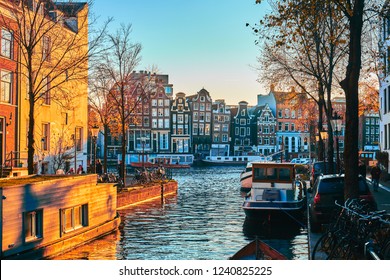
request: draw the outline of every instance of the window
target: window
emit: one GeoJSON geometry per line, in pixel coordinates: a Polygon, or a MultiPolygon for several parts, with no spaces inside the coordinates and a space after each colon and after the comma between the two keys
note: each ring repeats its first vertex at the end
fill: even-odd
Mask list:
{"type": "Polygon", "coordinates": [[[246,125],[246,119],[240,119],[240,125],[246,125]]]}
{"type": "Polygon", "coordinates": [[[200,103],[200,111],[205,111],[205,104],[204,103],[200,103]]]}
{"type": "Polygon", "coordinates": [[[203,96],[201,96],[200,99],[201,102],[205,102],[205,97],[203,96]]]}
{"type": "Polygon", "coordinates": [[[166,107],[170,106],[170,101],[171,100],[167,99],[165,101],[164,99],[164,104],[166,107]]]}
{"type": "Polygon", "coordinates": [[[205,135],[210,135],[210,124],[206,124],[205,127],[205,135]]]}
{"type": "Polygon", "coordinates": [[[204,135],[204,124],[199,124],[199,135],[204,135]]]}
{"type": "Polygon", "coordinates": [[[226,134],[222,134],[222,142],[228,142],[228,135],[226,134]]]}
{"type": "Polygon", "coordinates": [[[49,123],[45,123],[43,124],[42,125],[42,137],[41,141],[42,143],[42,150],[44,151],[48,151],[50,147],[49,148],[50,136],[50,125],[49,123]]]}
{"type": "Polygon", "coordinates": [[[1,77],[0,94],[0,102],[12,103],[11,102],[11,96],[12,88],[11,77],[12,73],[7,71],[1,71],[0,73],[1,77]]]}
{"type": "Polygon", "coordinates": [[[284,130],[287,131],[289,130],[289,123],[286,123],[284,124],[285,126],[284,130]]]}
{"type": "Polygon", "coordinates": [[[222,131],[224,132],[228,132],[229,130],[229,125],[227,124],[223,124],[222,131]]]}
{"type": "Polygon", "coordinates": [[[24,213],[24,236],[25,242],[30,242],[39,239],[43,237],[43,211],[44,210],[40,209],[38,210],[30,211],[24,213]]]}
{"type": "Polygon", "coordinates": [[[43,79],[43,85],[41,97],[42,97],[43,101],[44,104],[49,105],[51,104],[50,91],[50,81],[48,77],[47,77],[43,79]]]}
{"type": "Polygon", "coordinates": [[[245,116],[246,112],[246,109],[243,109],[241,112],[241,116],[245,116]]]}
{"type": "Polygon", "coordinates": [[[199,110],[199,103],[194,103],[193,106],[194,111],[195,110],[199,110]]]}
{"type": "Polygon", "coordinates": [[[198,135],[198,124],[194,124],[193,127],[193,133],[194,135],[198,135]]]}
{"type": "Polygon", "coordinates": [[[83,145],[82,140],[82,136],[83,128],[79,127],[76,127],[75,132],[76,132],[75,139],[76,151],[82,151],[82,147],[83,145]]]}
{"type": "Polygon", "coordinates": [[[157,100],[156,99],[152,99],[152,106],[157,106],[157,100]]]}
{"type": "Polygon", "coordinates": [[[158,106],[162,107],[164,103],[164,100],[162,99],[158,99],[158,106]]]}
{"type": "Polygon", "coordinates": [[[10,58],[12,58],[12,47],[13,37],[12,33],[7,30],[3,29],[1,31],[1,45],[0,54],[5,57],[10,58]]]}
{"type": "Polygon", "coordinates": [[[61,212],[61,228],[62,228],[61,232],[62,234],[66,233],[71,232],[80,228],[85,227],[88,225],[88,204],[82,204],[84,205],[80,205],[60,210],[61,212]]]}
{"type": "Polygon", "coordinates": [[[43,36],[42,43],[42,61],[50,61],[50,51],[51,53],[50,46],[50,38],[47,36],[43,36]]]}
{"type": "Polygon", "coordinates": [[[282,118],[282,110],[278,110],[278,117],[281,118],[282,118]]]}

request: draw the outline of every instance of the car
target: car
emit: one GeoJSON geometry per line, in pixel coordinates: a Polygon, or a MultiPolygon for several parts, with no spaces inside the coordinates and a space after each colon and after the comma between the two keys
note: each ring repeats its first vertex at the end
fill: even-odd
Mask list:
{"type": "Polygon", "coordinates": [[[310,163],[310,159],[308,158],[294,158],[289,162],[299,164],[308,164],[310,163]]]}
{"type": "MultiPolygon", "coordinates": [[[[339,207],[334,203],[343,204],[344,202],[344,174],[339,175],[337,174],[331,174],[329,175],[319,175],[312,189],[307,190],[312,194],[309,197],[309,215],[311,228],[314,233],[320,231],[322,224],[328,224],[332,215],[339,207]]],[[[360,194],[359,198],[364,199],[372,210],[376,210],[377,206],[374,197],[370,191],[366,179],[359,175],[358,181],[359,183],[359,190],[360,194]]]]}
{"type": "MultiPolygon", "coordinates": [[[[314,163],[313,162],[310,174],[310,186],[312,187],[314,184],[318,176],[322,174],[330,174],[331,172],[331,167],[332,165],[328,162],[320,161],[318,161],[314,163]]],[[[335,173],[337,169],[337,165],[334,161],[333,163],[333,173],[335,173]]]]}

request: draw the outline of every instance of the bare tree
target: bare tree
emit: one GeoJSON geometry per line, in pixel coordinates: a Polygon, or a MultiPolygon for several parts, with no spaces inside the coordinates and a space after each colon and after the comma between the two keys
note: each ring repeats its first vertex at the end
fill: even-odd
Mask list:
{"type": "MultiPolygon", "coordinates": [[[[252,29],[258,34],[261,51],[261,55],[258,60],[261,66],[260,71],[262,80],[266,80],[270,83],[277,83],[281,85],[290,84],[300,87],[299,92],[305,93],[317,104],[319,112],[317,130],[323,132],[323,121],[326,121],[328,130],[328,161],[333,162],[333,135],[330,123],[332,112],[332,92],[336,85],[334,81],[342,74],[340,67],[343,63],[346,47],[345,28],[340,22],[342,15],[330,1],[286,1],[277,4],[273,3],[273,11],[262,20],[252,29]]],[[[322,159],[323,142],[321,141],[319,157],[322,159]]]]}
{"type": "Polygon", "coordinates": [[[28,174],[34,173],[35,135],[35,116],[37,109],[43,104],[53,102],[71,110],[80,94],[77,90],[69,90],[71,84],[77,82],[87,83],[88,75],[88,64],[89,60],[95,52],[104,35],[107,24],[95,34],[91,34],[93,22],[89,20],[88,3],[65,1],[55,3],[50,0],[21,0],[19,1],[11,1],[13,6],[11,10],[11,20],[4,18],[5,22],[9,24],[9,29],[12,30],[12,23],[17,27],[13,29],[14,41],[20,51],[20,56],[17,61],[20,66],[21,81],[25,83],[27,88],[27,96],[29,104],[28,123],[28,174]],[[88,36],[94,37],[89,41],[88,36]]]}
{"type": "Polygon", "coordinates": [[[105,95],[107,92],[105,103],[110,103],[110,105],[105,104],[103,107],[114,112],[110,118],[104,119],[104,124],[109,124],[114,118],[118,120],[119,131],[122,136],[121,150],[122,158],[120,168],[120,175],[125,184],[125,164],[127,131],[130,123],[134,118],[134,114],[138,100],[131,98],[135,89],[135,82],[132,75],[141,58],[140,53],[142,48],[140,44],[131,42],[131,35],[132,29],[131,25],[123,25],[113,34],[108,34],[109,47],[101,56],[101,62],[96,66],[98,76],[104,76],[101,78],[104,87],[98,90],[105,95]]]}

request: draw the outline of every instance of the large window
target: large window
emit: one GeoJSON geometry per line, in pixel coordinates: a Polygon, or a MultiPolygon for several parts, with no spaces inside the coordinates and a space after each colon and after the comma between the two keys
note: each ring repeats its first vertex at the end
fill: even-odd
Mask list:
{"type": "Polygon", "coordinates": [[[0,54],[3,56],[8,58],[12,58],[12,42],[13,38],[12,33],[7,30],[3,29],[1,31],[1,43],[0,54]]]}
{"type": "Polygon", "coordinates": [[[42,60],[45,61],[50,61],[50,55],[51,49],[50,44],[50,38],[47,36],[43,36],[42,43],[42,60]]]}
{"type": "Polygon", "coordinates": [[[75,230],[83,227],[88,226],[88,204],[82,204],[84,205],[80,205],[59,210],[61,211],[61,223],[62,231],[61,229],[62,234],[74,231],[75,230]]]}
{"type": "Polygon", "coordinates": [[[47,105],[50,105],[51,101],[50,92],[50,80],[47,76],[46,78],[44,78],[42,82],[43,82],[44,86],[43,84],[42,92],[41,96],[43,100],[43,103],[47,105]]]}
{"type": "Polygon", "coordinates": [[[33,241],[39,239],[43,237],[43,211],[44,210],[40,209],[38,210],[30,211],[24,213],[24,236],[25,242],[28,242],[33,241]]]}
{"type": "Polygon", "coordinates": [[[75,131],[76,133],[75,138],[76,144],[75,142],[76,148],[77,151],[82,151],[82,147],[83,145],[82,140],[82,136],[83,128],[79,127],[76,127],[75,131]]]}
{"type": "Polygon", "coordinates": [[[12,103],[11,102],[12,82],[12,73],[7,71],[1,71],[0,73],[1,77],[0,94],[0,102],[12,103]]]}
{"type": "Polygon", "coordinates": [[[42,136],[41,140],[42,144],[42,150],[44,151],[48,151],[50,148],[50,144],[49,146],[50,140],[50,124],[48,123],[43,123],[42,126],[42,136]]]}

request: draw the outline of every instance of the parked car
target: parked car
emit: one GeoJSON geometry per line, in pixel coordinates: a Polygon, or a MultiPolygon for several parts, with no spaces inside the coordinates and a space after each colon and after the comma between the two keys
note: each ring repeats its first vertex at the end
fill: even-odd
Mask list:
{"type": "MultiPolygon", "coordinates": [[[[319,161],[312,164],[312,168],[310,174],[310,186],[312,187],[314,184],[316,180],[319,175],[324,174],[322,175],[330,174],[331,168],[330,168],[332,165],[328,162],[319,161]]],[[[333,173],[335,173],[337,169],[337,164],[334,162],[333,161],[333,173]]]]}
{"type": "MultiPolygon", "coordinates": [[[[344,174],[341,175],[335,174],[329,175],[319,175],[312,189],[309,189],[310,194],[309,199],[309,214],[311,227],[313,231],[318,231],[321,229],[321,225],[329,223],[330,218],[338,207],[335,203],[342,204],[344,203],[344,174]]],[[[369,189],[366,179],[360,175],[358,180],[359,184],[360,198],[365,200],[373,210],[377,210],[377,206],[374,198],[369,189]]]]}
{"type": "Polygon", "coordinates": [[[289,162],[299,164],[308,164],[310,163],[310,159],[308,158],[294,158],[289,162]]]}

